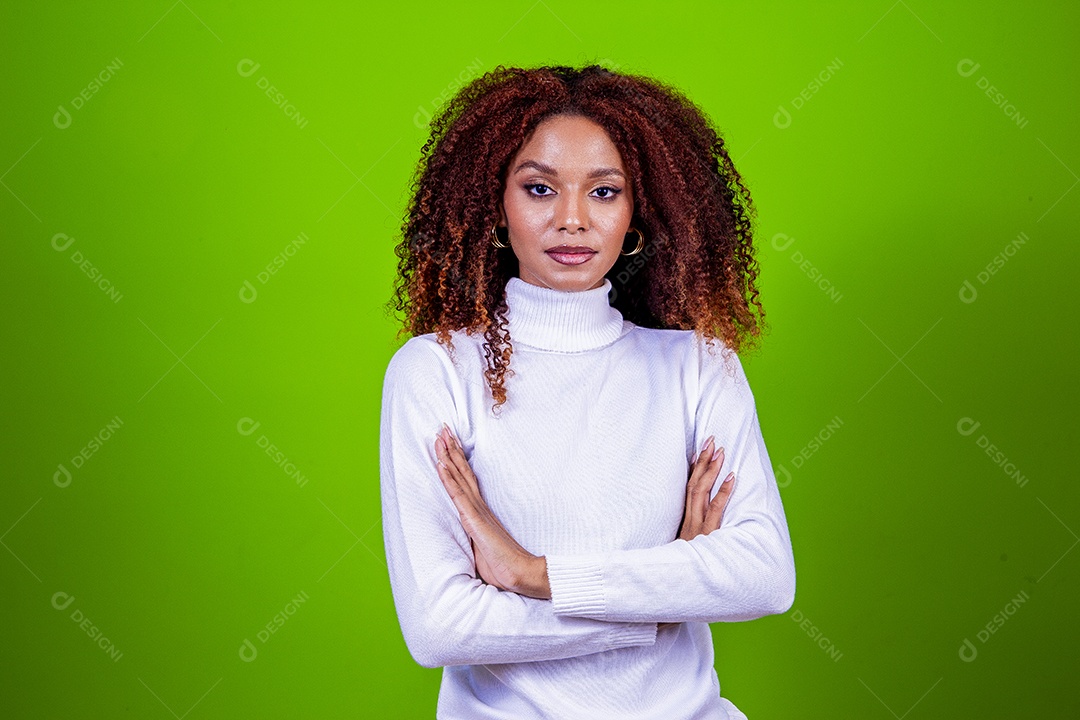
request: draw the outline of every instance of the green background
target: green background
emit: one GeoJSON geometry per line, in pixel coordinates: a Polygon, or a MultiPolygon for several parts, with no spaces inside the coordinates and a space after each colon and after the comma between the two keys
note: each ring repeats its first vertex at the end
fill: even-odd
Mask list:
{"type": "Polygon", "coordinates": [[[127,3],[117,7],[8,3],[0,9],[5,112],[0,115],[0,219],[4,256],[0,549],[0,716],[22,718],[433,717],[441,670],[421,668],[407,654],[393,608],[382,544],[377,456],[381,383],[397,327],[383,312],[395,266],[392,248],[429,114],[459,83],[494,66],[598,61],[672,82],[702,106],[720,127],[759,207],[758,250],[769,331],[760,351],[744,359],[788,515],[798,571],[797,599],[789,614],[713,627],[721,689],[751,718],[1076,718],[1080,505],[1067,455],[1077,435],[1076,337],[1080,146],[1075,130],[1080,71],[1080,9],[1048,3],[1002,8],[969,2],[945,9],[924,1],[800,5],[536,3],[295,4],[127,3]],[[990,443],[1028,480],[1020,485],[981,446],[990,443]],[[115,646],[115,660],[77,622],[85,616],[115,646]],[[119,428],[86,459],[73,460],[111,421],[119,428]],[[299,123],[263,91],[271,85],[297,110],[299,123]],[[1009,245],[1013,254],[982,283],[978,277],[1009,245]],[[986,91],[990,85],[1021,115],[1019,124],[986,91]],[[272,443],[290,461],[284,467],[260,446],[272,443]],[[957,430],[964,417],[980,424],[969,436],[957,430]],[[960,299],[965,280],[978,292],[972,303],[960,299]],[[258,652],[249,662],[239,656],[246,639],[258,652]],[[113,298],[88,273],[107,278],[113,298]],[[962,660],[965,638],[978,654],[962,660]]]}

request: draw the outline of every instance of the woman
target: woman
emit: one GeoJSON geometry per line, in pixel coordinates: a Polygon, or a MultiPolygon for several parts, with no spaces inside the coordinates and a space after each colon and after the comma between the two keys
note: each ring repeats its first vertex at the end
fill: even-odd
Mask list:
{"type": "Polygon", "coordinates": [[[464,88],[432,122],[403,229],[394,307],[406,315],[403,330],[414,334],[390,360],[383,386],[380,456],[384,536],[395,605],[409,652],[424,667],[443,667],[437,718],[746,718],[720,691],[709,624],[786,612],[794,600],[795,570],[787,523],[749,388],[736,352],[758,335],[763,314],[755,284],[750,197],[719,136],[699,109],[679,92],[652,79],[592,67],[497,68],[464,88]]]}

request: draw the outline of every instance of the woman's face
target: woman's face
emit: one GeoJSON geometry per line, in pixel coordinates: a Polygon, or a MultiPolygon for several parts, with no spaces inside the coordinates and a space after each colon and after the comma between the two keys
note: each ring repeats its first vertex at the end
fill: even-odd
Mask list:
{"type": "Polygon", "coordinates": [[[627,170],[617,149],[603,128],[592,120],[577,116],[555,116],[542,121],[513,158],[509,167],[498,225],[509,228],[509,242],[519,262],[520,279],[535,285],[566,291],[580,291],[599,287],[619,256],[633,213],[633,199],[627,170]],[[565,253],[556,252],[562,246],[568,246],[565,253]]]}

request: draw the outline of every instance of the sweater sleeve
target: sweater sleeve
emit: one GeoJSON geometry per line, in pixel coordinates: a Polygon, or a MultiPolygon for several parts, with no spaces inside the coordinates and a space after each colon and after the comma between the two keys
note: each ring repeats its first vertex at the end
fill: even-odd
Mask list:
{"type": "Polygon", "coordinates": [[[459,438],[459,429],[468,419],[457,391],[460,380],[449,357],[427,339],[413,337],[391,359],[384,378],[380,430],[380,482],[384,540],[393,598],[406,645],[415,661],[428,668],[452,665],[505,663],[569,658],[629,646],[654,644],[658,625],[654,621],[620,623],[556,615],[551,602],[501,590],[485,583],[477,576],[470,539],[461,525],[459,514],[437,474],[434,441],[444,421],[459,438]]]}
{"type": "Polygon", "coordinates": [[[716,447],[725,447],[725,460],[710,494],[713,498],[730,470],[736,473],[735,485],[718,529],[687,541],[680,539],[655,547],[583,554],[546,556],[552,603],[557,615],[621,621],[700,622],[743,621],[786,612],[794,602],[795,568],[788,527],[776,481],[761,432],[754,399],[738,357],[732,351],[726,361],[716,349],[710,352],[697,340],[698,395],[692,461],[709,435],[715,435],[716,447]]]}

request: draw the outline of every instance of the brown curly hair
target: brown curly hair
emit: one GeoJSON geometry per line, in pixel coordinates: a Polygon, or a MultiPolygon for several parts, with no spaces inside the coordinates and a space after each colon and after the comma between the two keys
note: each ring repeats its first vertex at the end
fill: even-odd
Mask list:
{"type": "Polygon", "coordinates": [[[497,410],[506,400],[504,382],[513,350],[508,331],[505,285],[518,271],[516,255],[491,245],[490,230],[496,222],[509,162],[541,121],[555,115],[584,115],[604,128],[619,151],[631,177],[635,208],[633,226],[644,231],[648,252],[619,258],[607,276],[620,288],[611,303],[626,319],[641,327],[693,330],[710,345],[718,336],[735,353],[754,344],[764,327],[764,313],[755,284],[758,272],[750,219],[757,216],[749,194],[720,136],[704,112],[678,90],[658,80],[592,64],[584,67],[548,66],[529,69],[499,66],[470,82],[435,115],[410,187],[411,195],[395,254],[399,259],[394,294],[386,309],[406,314],[398,335],[434,333],[453,358],[451,331],[484,332],[485,374],[497,410]]]}

